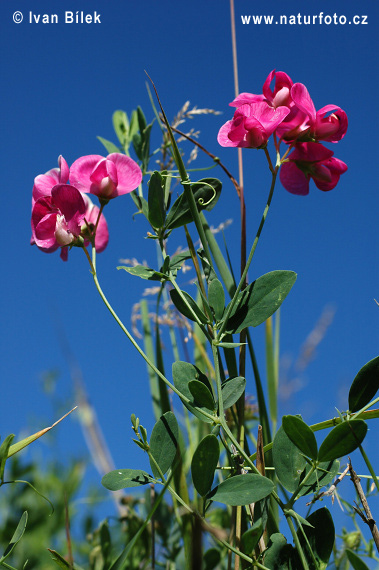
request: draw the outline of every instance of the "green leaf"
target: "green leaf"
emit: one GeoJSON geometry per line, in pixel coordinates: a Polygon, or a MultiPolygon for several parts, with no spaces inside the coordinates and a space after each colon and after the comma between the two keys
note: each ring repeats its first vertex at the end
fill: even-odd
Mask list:
{"type": "Polygon", "coordinates": [[[5,465],[9,455],[9,450],[11,446],[11,444],[15,436],[14,434],[9,434],[4,440],[0,447],[0,480],[3,481],[4,477],[4,473],[5,465]]]}
{"type": "Polygon", "coordinates": [[[133,267],[122,266],[118,266],[117,269],[122,269],[129,273],[129,274],[137,276],[143,279],[157,281],[167,280],[167,276],[164,274],[142,265],[137,265],[133,267]]]}
{"type": "Polygon", "coordinates": [[[189,319],[196,322],[193,313],[197,316],[200,322],[204,324],[208,322],[207,318],[202,311],[198,306],[195,301],[189,294],[184,291],[180,291],[186,300],[192,311],[190,309],[184,301],[182,297],[176,289],[172,289],[170,292],[170,296],[173,303],[180,313],[189,319]]]}
{"type": "Polygon", "coordinates": [[[282,426],[287,435],[290,439],[307,457],[316,460],[318,455],[318,451],[317,442],[314,434],[310,427],[302,420],[296,416],[287,415],[282,418],[282,426]]]}
{"type": "Polygon", "coordinates": [[[200,381],[196,380],[191,380],[188,385],[190,391],[193,397],[194,405],[200,408],[204,408],[212,412],[215,410],[215,403],[212,395],[209,389],[205,384],[200,381]]]}
{"type": "Polygon", "coordinates": [[[238,333],[250,326],[256,327],[262,323],[274,313],[280,306],[290,291],[296,280],[297,276],[293,271],[281,270],[277,270],[268,273],[260,277],[240,293],[229,317],[226,327],[227,331],[233,333],[238,333]]]}
{"type": "Polygon", "coordinates": [[[366,363],[363,367],[362,367],[354,379],[349,392],[349,410],[352,412],[356,412],[368,404],[374,397],[379,389],[379,356],[366,363]]]}
{"type": "Polygon", "coordinates": [[[138,469],[121,469],[117,470],[114,470],[104,475],[101,482],[103,486],[109,490],[114,491],[120,490],[125,488],[136,487],[155,482],[155,479],[146,472],[138,469]]]}
{"type": "Polygon", "coordinates": [[[274,483],[266,477],[255,474],[242,474],[231,477],[219,484],[207,497],[208,499],[232,506],[240,506],[255,503],[268,496],[274,490],[274,483]]]}
{"type": "Polygon", "coordinates": [[[169,268],[174,277],[176,277],[178,271],[179,271],[183,264],[185,260],[190,259],[191,259],[191,255],[189,251],[188,250],[186,251],[175,255],[170,259],[170,263],[169,268]]]}
{"type": "Polygon", "coordinates": [[[130,142],[133,138],[138,132],[139,128],[138,119],[138,115],[137,110],[133,110],[131,116],[129,127],[129,129],[128,138],[130,142]]]}
{"type": "Polygon", "coordinates": [[[204,553],[203,560],[204,566],[204,570],[214,570],[218,566],[221,561],[221,554],[219,550],[215,548],[210,548],[204,553]]]}
{"type": "Polygon", "coordinates": [[[106,520],[101,524],[100,531],[100,542],[101,550],[104,561],[104,568],[109,567],[110,560],[111,548],[112,544],[108,521],[106,520]]]}
{"type": "Polygon", "coordinates": [[[5,561],[10,555],[17,544],[21,539],[25,531],[28,519],[28,515],[27,511],[24,511],[21,517],[14,533],[3,555],[0,559],[0,563],[1,562],[5,561]]]}
{"type": "MultiPolygon", "coordinates": [[[[112,120],[114,129],[117,136],[122,146],[125,148],[125,146],[129,146],[129,123],[127,115],[124,111],[118,110],[113,113],[112,120]]],[[[116,152],[115,150],[111,152],[116,152]]]]}
{"type": "MultiPolygon", "coordinates": [[[[203,421],[208,423],[212,423],[211,419],[204,416],[201,412],[200,408],[196,406],[195,400],[189,388],[189,383],[193,380],[200,380],[208,389],[211,393],[211,387],[207,377],[195,366],[189,363],[181,361],[173,362],[172,369],[173,381],[175,386],[190,402],[188,403],[183,401],[183,403],[191,413],[203,421]]],[[[206,409],[207,413],[209,413],[209,409],[206,409]]]]}
{"type": "Polygon", "coordinates": [[[120,153],[120,149],[113,143],[112,142],[107,140],[100,136],[97,136],[97,138],[103,145],[106,149],[109,154],[116,153],[120,153]]]}
{"type": "Polygon", "coordinates": [[[221,283],[218,279],[214,279],[209,283],[208,290],[208,301],[210,306],[214,313],[216,321],[219,321],[222,317],[224,312],[225,304],[225,293],[223,287],[221,283]]]}
{"type": "MultiPolygon", "coordinates": [[[[324,487],[330,484],[338,474],[340,464],[339,460],[335,459],[337,460],[322,462],[318,463],[317,469],[313,473],[309,478],[304,486],[300,489],[299,495],[305,495],[313,493],[318,493],[322,487],[324,487]]],[[[311,465],[306,465],[303,477],[306,477],[309,472],[311,468],[311,465]]]]}
{"type": "Polygon", "coordinates": [[[220,342],[216,344],[218,345],[216,346],[223,348],[232,348],[230,349],[237,348],[243,346],[244,346],[248,343],[230,342],[220,342]]]}
{"type": "Polygon", "coordinates": [[[314,512],[306,518],[313,528],[306,526],[302,528],[303,533],[299,528],[298,533],[299,540],[309,564],[310,570],[323,570],[327,567],[330,556],[332,552],[335,538],[335,531],[332,517],[328,509],[324,507],[314,512]],[[313,555],[317,562],[317,566],[315,566],[304,537],[303,531],[307,539],[313,555]]]}
{"type": "Polygon", "coordinates": [[[265,552],[264,562],[264,566],[271,570],[293,570],[303,568],[302,566],[294,566],[291,564],[291,560],[294,550],[292,546],[287,544],[286,538],[281,533],[275,533],[270,536],[270,538],[267,549],[265,552]]]}
{"type": "Polygon", "coordinates": [[[253,553],[263,533],[263,529],[261,521],[256,521],[259,523],[254,522],[253,526],[242,535],[241,540],[241,544],[240,548],[245,554],[250,555],[253,553]]]}
{"type": "Polygon", "coordinates": [[[217,279],[217,276],[212,266],[210,261],[207,256],[203,248],[198,248],[197,253],[201,261],[204,275],[208,284],[215,279],[217,279]]]}
{"type": "Polygon", "coordinates": [[[56,551],[51,549],[47,549],[52,555],[52,560],[56,562],[57,566],[64,569],[75,570],[83,570],[82,568],[75,564],[73,566],[62,556],[56,551]]]}
{"type": "Polygon", "coordinates": [[[214,478],[215,472],[219,458],[220,452],[218,439],[215,435],[209,434],[202,439],[198,445],[194,453],[191,464],[191,470],[194,487],[201,496],[205,496],[210,491],[214,478]]]}
{"type": "Polygon", "coordinates": [[[222,386],[221,389],[222,392],[224,409],[228,409],[237,402],[244,392],[246,385],[246,379],[242,377],[229,378],[222,386]]]}
{"type": "Polygon", "coordinates": [[[350,563],[354,570],[369,570],[369,568],[361,558],[353,551],[349,549],[346,549],[345,551],[348,559],[350,563]]]}
{"type": "MultiPolygon", "coordinates": [[[[212,178],[204,178],[191,185],[197,207],[199,211],[205,209],[209,211],[215,206],[221,194],[222,184],[218,179],[212,178]]],[[[193,221],[192,215],[185,195],[183,192],[172,206],[167,216],[165,228],[167,229],[174,229],[190,223],[193,221]]]]}
{"type": "Polygon", "coordinates": [[[148,219],[153,228],[162,228],[164,225],[166,213],[165,206],[165,197],[164,182],[161,175],[158,171],[154,171],[148,184],[148,219]]]}
{"type": "Polygon", "coordinates": [[[305,459],[299,450],[289,438],[283,428],[284,427],[280,427],[275,436],[273,444],[273,461],[276,475],[280,482],[289,492],[294,493],[299,485],[302,472],[307,464],[305,459]]]}
{"type": "Polygon", "coordinates": [[[142,213],[148,220],[148,203],[146,199],[142,197],[139,196],[136,190],[135,190],[130,193],[130,195],[132,198],[138,209],[138,213],[142,213]]]}
{"type": "Polygon", "coordinates": [[[336,426],[326,437],[320,447],[319,452],[319,461],[330,461],[339,458],[348,454],[355,450],[363,441],[367,432],[367,424],[362,420],[354,420],[344,422],[336,426]]]}
{"type": "MultiPolygon", "coordinates": [[[[149,455],[151,454],[164,475],[172,465],[175,457],[178,445],[179,430],[177,421],[173,412],[169,411],[162,415],[153,428],[149,443],[150,447],[149,455]]],[[[155,477],[161,477],[161,476],[154,462],[149,456],[152,471],[155,477]]]]}

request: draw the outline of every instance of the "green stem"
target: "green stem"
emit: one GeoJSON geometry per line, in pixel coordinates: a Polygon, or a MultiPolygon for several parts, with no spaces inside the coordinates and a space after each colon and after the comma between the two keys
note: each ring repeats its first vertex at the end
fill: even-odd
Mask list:
{"type": "Polygon", "coordinates": [[[301,482],[293,494],[290,498],[286,505],[286,508],[292,508],[292,507],[295,502],[300,490],[301,490],[309,479],[316,469],[317,465],[313,464],[312,467],[301,482]]]}
{"type": "Polygon", "coordinates": [[[303,566],[304,570],[309,570],[308,564],[305,557],[303,550],[300,543],[299,538],[294,527],[293,522],[291,516],[285,513],[286,519],[292,535],[293,537],[294,542],[303,566]]]}
{"type": "Polygon", "coordinates": [[[212,260],[209,249],[204,230],[191,187],[190,180],[186,171],[185,166],[176,142],[168,120],[161,103],[155,85],[150,78],[162,113],[163,119],[169,135],[172,146],[173,156],[179,171],[182,186],[193,218],[203,247],[210,264],[212,265],[212,260]]]}
{"type": "Polygon", "coordinates": [[[232,311],[237,300],[239,294],[245,282],[246,277],[258,243],[269,210],[273,195],[277,176],[279,170],[279,166],[276,166],[272,174],[272,180],[269,194],[259,227],[255,238],[244,270],[237,288],[229,305],[217,336],[217,340],[221,340],[220,339],[227,324],[228,319],[232,311]]]}
{"type": "Polygon", "coordinates": [[[379,402],[379,397],[369,403],[360,410],[352,415],[350,419],[356,419],[364,412],[370,408],[374,405],[379,402]]]}
{"type": "Polygon", "coordinates": [[[359,445],[359,449],[364,460],[366,464],[374,482],[378,490],[379,490],[379,482],[374,470],[369,459],[362,446],[363,445],[359,445]]]}
{"type": "MultiPolygon", "coordinates": [[[[96,251],[94,247],[92,249],[92,261],[86,248],[84,247],[83,249],[90,263],[91,270],[96,287],[105,305],[124,333],[137,351],[152,369],[159,377],[164,382],[169,386],[171,390],[179,396],[183,402],[190,403],[190,400],[177,389],[159,370],[146,355],[117,315],[108,301],[99,283],[96,271],[96,251]]],[[[202,414],[210,419],[214,420],[214,416],[202,410],[202,414]]]]}

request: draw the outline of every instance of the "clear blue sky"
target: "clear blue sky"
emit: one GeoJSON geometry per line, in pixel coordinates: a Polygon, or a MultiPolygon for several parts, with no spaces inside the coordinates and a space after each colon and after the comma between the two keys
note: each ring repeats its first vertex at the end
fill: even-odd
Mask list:
{"type": "MultiPolygon", "coordinates": [[[[135,2],[88,0],[54,3],[46,1],[14,0],[1,3],[2,144],[2,202],[1,359],[2,397],[1,434],[19,433],[32,418],[36,429],[53,420],[51,404],[41,390],[40,377],[44,370],[59,369],[58,393],[63,397],[71,394],[69,370],[58,343],[53,317],[58,316],[82,369],[89,392],[118,467],[144,467],[147,463],[130,441],[130,415],[133,411],[147,427],[152,428],[151,402],[146,398],[147,380],[145,367],[107,313],[96,292],[82,251],[71,251],[68,264],[62,262],[57,254],[47,255],[30,246],[30,204],[34,176],[55,167],[61,153],[70,164],[81,155],[105,153],[96,138],[97,134],[116,142],[110,118],[116,108],[129,112],[141,104],[149,120],[153,117],[146,91],[144,69],[154,79],[169,118],[188,100],[199,107],[208,107],[224,112],[221,116],[200,117],[192,126],[201,131],[201,142],[237,174],[237,152],[219,148],[216,139],[218,129],[233,114],[228,104],[234,97],[229,10],[229,2],[194,0],[186,3],[163,0],[142,0],[135,2]],[[64,10],[101,13],[101,24],[64,24],[64,10]],[[58,14],[59,24],[28,23],[30,10],[35,14],[58,14]],[[11,20],[15,11],[22,11],[25,20],[18,25],[11,20]]],[[[273,269],[290,269],[299,273],[297,284],[283,306],[281,346],[283,355],[295,356],[327,304],[336,307],[335,318],[317,352],[317,357],[303,374],[304,390],[282,403],[282,413],[301,413],[308,422],[320,421],[335,414],[334,406],[345,410],[347,389],[359,368],[378,353],[378,273],[377,96],[378,10],[373,0],[339,2],[318,0],[258,3],[251,0],[236,0],[236,9],[240,91],[260,92],[265,78],[273,68],[287,72],[295,82],[306,83],[317,109],[332,102],[347,111],[350,125],[345,139],[331,148],[349,167],[335,190],[325,194],[312,186],[310,195],[304,198],[291,195],[278,184],[272,207],[250,275],[250,280],[273,269]],[[367,15],[367,25],[242,25],[241,14],[314,15],[367,15]]],[[[115,269],[120,259],[134,257],[155,264],[154,243],[143,239],[148,228],[142,219],[133,220],[134,205],[129,197],[122,197],[108,206],[106,212],[110,233],[109,248],[99,256],[99,270],[104,289],[126,323],[145,283],[115,269]]],[[[269,177],[262,152],[244,151],[249,244],[253,239],[268,191],[269,177]]],[[[234,222],[226,234],[237,272],[239,265],[238,241],[239,225],[238,201],[232,186],[213,169],[225,184],[221,198],[208,220],[215,226],[231,217],[234,222]]],[[[87,453],[78,423],[69,421],[59,428],[58,442],[60,458],[87,453]]],[[[261,369],[264,373],[263,332],[263,326],[254,332],[261,369]]],[[[375,437],[368,441],[368,452],[376,449],[375,437]]],[[[247,391],[255,392],[250,374],[247,391]]],[[[199,167],[209,163],[201,156],[199,167]]],[[[169,252],[177,245],[168,243],[169,252]]]]}

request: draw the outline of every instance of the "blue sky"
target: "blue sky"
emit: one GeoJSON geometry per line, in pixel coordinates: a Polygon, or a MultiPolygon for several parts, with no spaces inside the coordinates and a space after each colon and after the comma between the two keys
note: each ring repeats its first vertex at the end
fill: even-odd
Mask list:
{"type": "MultiPolygon", "coordinates": [[[[131,435],[129,417],[133,411],[147,427],[152,428],[151,404],[146,396],[147,380],[145,367],[107,313],[96,292],[82,251],[71,251],[68,264],[61,261],[58,254],[47,255],[30,246],[30,203],[34,176],[55,167],[61,153],[70,164],[81,155],[105,153],[96,135],[115,141],[111,120],[113,110],[122,109],[129,112],[141,104],[149,121],[153,118],[146,90],[144,69],[154,79],[169,118],[189,99],[192,105],[220,110],[223,115],[200,117],[190,125],[201,131],[201,143],[220,157],[231,171],[237,174],[237,152],[217,146],[217,130],[233,114],[228,104],[234,97],[229,10],[229,2],[193,0],[185,4],[170,0],[130,2],[96,0],[60,2],[13,0],[1,3],[1,75],[3,79],[2,129],[3,161],[1,320],[2,435],[20,432],[29,424],[37,429],[54,420],[52,406],[41,389],[40,375],[46,370],[59,369],[58,395],[72,400],[69,370],[58,341],[54,321],[58,319],[82,368],[87,388],[118,467],[146,467],[146,462],[129,439],[131,435]],[[64,24],[64,11],[101,14],[101,24],[64,24]],[[58,14],[59,24],[28,23],[30,10],[35,14],[58,14]],[[23,23],[13,23],[14,11],[23,12],[23,23]]],[[[326,306],[333,305],[336,315],[303,378],[304,389],[282,403],[282,413],[304,412],[304,419],[312,423],[335,415],[335,406],[345,410],[348,387],[359,368],[378,353],[378,267],[377,106],[377,5],[370,1],[354,2],[275,0],[264,5],[250,0],[236,0],[236,12],[240,91],[261,92],[263,82],[273,68],[287,72],[295,82],[306,83],[317,109],[332,102],[346,110],[350,121],[347,135],[333,150],[349,167],[335,190],[323,194],[312,185],[310,195],[304,198],[288,194],[279,183],[250,275],[250,280],[273,269],[291,269],[298,273],[298,282],[282,307],[282,354],[294,358],[326,306]],[[367,15],[367,25],[242,25],[241,15],[320,14],[367,15]]],[[[132,306],[139,301],[145,283],[115,269],[121,258],[134,258],[156,264],[155,244],[144,239],[148,226],[139,218],[133,221],[134,205],[129,197],[121,197],[105,210],[111,235],[108,249],[98,258],[102,286],[125,323],[129,324],[132,306]]],[[[245,190],[248,215],[248,243],[252,243],[269,188],[269,175],[262,152],[244,150],[245,190]]],[[[233,225],[225,231],[236,271],[239,266],[239,207],[235,191],[222,172],[211,171],[225,182],[221,199],[207,219],[215,226],[232,217],[233,225]]],[[[61,457],[87,454],[78,422],[68,421],[59,428],[56,445],[61,457]]],[[[264,372],[263,329],[254,331],[260,367],[264,372]]],[[[367,443],[368,452],[378,449],[374,436],[367,443]]],[[[199,157],[198,166],[210,164],[204,157],[199,157]]],[[[247,385],[254,392],[252,376],[247,385]]]]}

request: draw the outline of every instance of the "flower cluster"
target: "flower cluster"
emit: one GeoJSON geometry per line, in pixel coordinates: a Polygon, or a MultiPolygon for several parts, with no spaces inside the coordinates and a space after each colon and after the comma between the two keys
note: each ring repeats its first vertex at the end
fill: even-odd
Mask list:
{"type": "Polygon", "coordinates": [[[261,148],[265,147],[270,136],[275,133],[279,140],[289,144],[293,149],[281,166],[280,177],[282,184],[289,192],[300,195],[309,194],[309,181],[311,177],[318,188],[324,191],[331,190],[336,186],[341,174],[347,170],[346,164],[333,156],[333,152],[322,145],[320,141],[336,143],[344,137],[348,124],[346,113],[341,108],[334,105],[327,105],[317,111],[306,87],[300,83],[294,83],[286,73],[273,70],[268,76],[263,86],[263,94],[257,95],[243,92],[229,105],[236,108],[233,119],[223,125],[218,134],[218,142],[223,147],[261,148]],[[271,82],[275,79],[274,90],[271,89],[271,82]]]}
{"type": "Polygon", "coordinates": [[[49,253],[61,248],[61,259],[67,260],[69,246],[94,244],[97,252],[103,251],[108,244],[109,236],[107,224],[102,209],[109,200],[134,190],[142,182],[142,173],[138,165],[127,156],[118,153],[114,153],[104,157],[97,155],[89,155],[77,159],[70,168],[62,155],[58,159],[58,167],[36,177],[34,181],[32,197],[32,215],[31,219],[32,233],[31,243],[36,245],[42,250],[49,253]],[[92,202],[87,193],[94,194],[100,199],[101,209],[92,202]]]}

